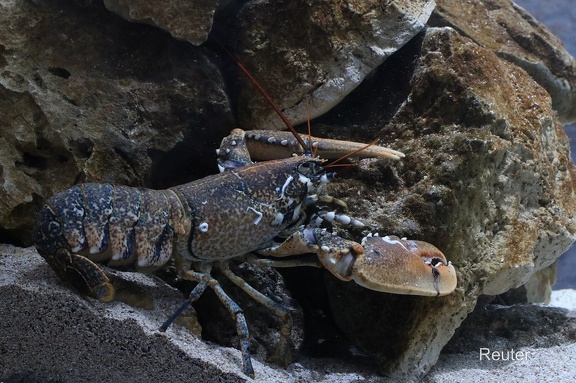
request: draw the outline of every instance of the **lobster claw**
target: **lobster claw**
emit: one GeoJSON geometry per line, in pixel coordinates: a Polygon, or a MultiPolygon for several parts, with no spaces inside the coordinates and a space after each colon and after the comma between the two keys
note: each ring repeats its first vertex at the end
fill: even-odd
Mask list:
{"type": "Polygon", "coordinates": [[[318,257],[323,266],[340,279],[346,281],[353,280],[358,284],[369,289],[382,292],[409,295],[434,296],[441,296],[449,294],[456,288],[457,280],[455,268],[446,259],[440,250],[426,242],[403,239],[393,236],[380,237],[376,235],[364,237],[361,245],[355,242],[333,237],[339,243],[330,245],[325,240],[318,250],[318,257]]]}

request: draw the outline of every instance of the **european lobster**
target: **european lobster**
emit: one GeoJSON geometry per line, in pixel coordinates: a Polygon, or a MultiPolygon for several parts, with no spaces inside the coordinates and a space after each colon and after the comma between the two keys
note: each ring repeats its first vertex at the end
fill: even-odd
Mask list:
{"type": "MultiPolygon", "coordinates": [[[[323,187],[333,175],[326,168],[325,160],[309,155],[312,148],[323,156],[332,157],[351,152],[366,157],[376,156],[398,159],[404,154],[385,148],[344,141],[324,140],[289,132],[249,131],[234,129],[217,150],[221,173],[165,190],[154,190],[104,184],[80,184],[51,197],[39,212],[32,234],[33,241],[39,252],[58,275],[86,294],[106,303],[114,298],[114,288],[107,276],[95,262],[107,262],[108,266],[132,265],[139,271],[158,269],[174,257],[179,277],[197,283],[186,303],[195,301],[209,286],[235,320],[240,343],[244,374],[254,377],[249,348],[249,331],[241,308],[230,298],[211,274],[212,269],[217,269],[254,299],[272,310],[285,321],[278,346],[278,354],[285,353],[288,347],[291,322],[288,310],[250,286],[230,270],[228,262],[233,259],[275,267],[309,266],[324,267],[336,277],[345,281],[352,280],[369,289],[391,293],[436,296],[449,294],[457,286],[455,269],[439,250],[428,243],[390,236],[369,235],[359,243],[339,237],[320,226],[324,220],[363,227],[361,222],[346,215],[323,211],[307,214],[305,209],[319,201],[344,205],[341,201],[322,194],[323,187]],[[270,161],[252,163],[250,151],[258,151],[270,161]],[[283,157],[300,151],[305,154],[274,160],[283,150],[283,157]],[[314,253],[314,259],[298,256],[314,253]],[[270,145],[276,146],[273,150],[266,149],[270,145]]],[[[162,326],[164,330],[181,311],[184,305],[162,326]]]]}

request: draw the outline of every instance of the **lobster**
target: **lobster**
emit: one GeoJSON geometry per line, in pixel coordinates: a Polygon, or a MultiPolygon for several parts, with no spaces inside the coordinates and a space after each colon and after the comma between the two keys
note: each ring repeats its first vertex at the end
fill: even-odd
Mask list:
{"type": "Polygon", "coordinates": [[[38,251],[60,278],[69,282],[83,293],[106,303],[114,299],[114,287],[98,263],[106,263],[111,267],[126,265],[145,272],[160,268],[174,258],[179,278],[197,283],[184,304],[160,328],[164,331],[187,305],[198,299],[207,288],[212,289],[235,321],[240,343],[244,375],[255,377],[249,347],[249,331],[242,309],[231,299],[211,273],[217,270],[254,299],[271,310],[283,320],[276,355],[288,354],[291,323],[289,311],[280,304],[256,290],[231,271],[228,263],[233,259],[260,265],[275,267],[311,266],[325,268],[339,280],[352,281],[371,290],[393,293],[438,296],[450,294],[456,287],[456,271],[440,250],[428,243],[390,236],[368,235],[358,243],[341,237],[322,227],[325,221],[362,227],[363,223],[347,215],[318,209],[312,214],[307,213],[320,202],[345,206],[344,202],[322,193],[332,176],[325,159],[309,154],[313,150],[326,158],[352,152],[356,156],[401,159],[404,154],[387,148],[345,141],[321,139],[292,132],[233,130],[217,150],[220,173],[164,190],[155,190],[106,184],[79,184],[48,199],[38,214],[31,238],[38,251]],[[258,152],[262,162],[252,162],[250,152],[258,152]]]}

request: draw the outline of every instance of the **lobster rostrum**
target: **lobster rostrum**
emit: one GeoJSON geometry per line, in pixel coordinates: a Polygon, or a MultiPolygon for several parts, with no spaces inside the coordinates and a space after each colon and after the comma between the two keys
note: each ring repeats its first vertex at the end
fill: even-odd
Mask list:
{"type": "Polygon", "coordinates": [[[179,277],[197,283],[186,302],[160,329],[164,331],[188,304],[197,300],[207,288],[212,289],[236,322],[245,375],[254,376],[249,349],[249,331],[242,310],[226,293],[211,273],[216,269],[254,299],[270,309],[284,321],[274,359],[289,364],[291,321],[288,309],[253,288],[229,269],[229,261],[234,259],[260,265],[279,267],[309,266],[325,268],[338,279],[355,282],[369,289],[390,293],[439,296],[451,293],[456,287],[456,271],[439,250],[429,243],[390,236],[367,235],[360,243],[339,237],[322,226],[323,221],[363,227],[361,222],[344,214],[317,209],[313,215],[305,213],[318,202],[346,206],[342,201],[323,194],[324,186],[334,174],[326,171],[326,158],[338,157],[351,152],[356,156],[401,159],[404,154],[380,146],[302,136],[294,132],[248,131],[234,129],[217,150],[220,173],[164,190],[155,190],[106,184],[80,184],[51,197],[39,212],[31,237],[40,254],[61,278],[68,281],[82,292],[103,302],[114,300],[114,287],[97,262],[113,267],[127,264],[142,272],[158,269],[174,258],[179,277]],[[254,163],[250,158],[254,152],[257,158],[267,161],[254,163]],[[313,149],[321,158],[309,155],[313,149]]]}

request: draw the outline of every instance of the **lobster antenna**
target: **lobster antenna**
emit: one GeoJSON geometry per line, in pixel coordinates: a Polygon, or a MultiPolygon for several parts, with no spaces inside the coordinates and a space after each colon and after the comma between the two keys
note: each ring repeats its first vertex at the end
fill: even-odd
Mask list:
{"type": "Polygon", "coordinates": [[[306,144],[299,134],[296,131],[292,125],[281,111],[275,102],[271,98],[259,83],[252,75],[248,70],[235,55],[222,44],[217,38],[212,35],[209,36],[234,60],[236,64],[240,69],[258,90],[274,110],[294,136],[298,142],[302,147],[306,155],[310,155],[310,148],[307,148],[306,144]]]}

